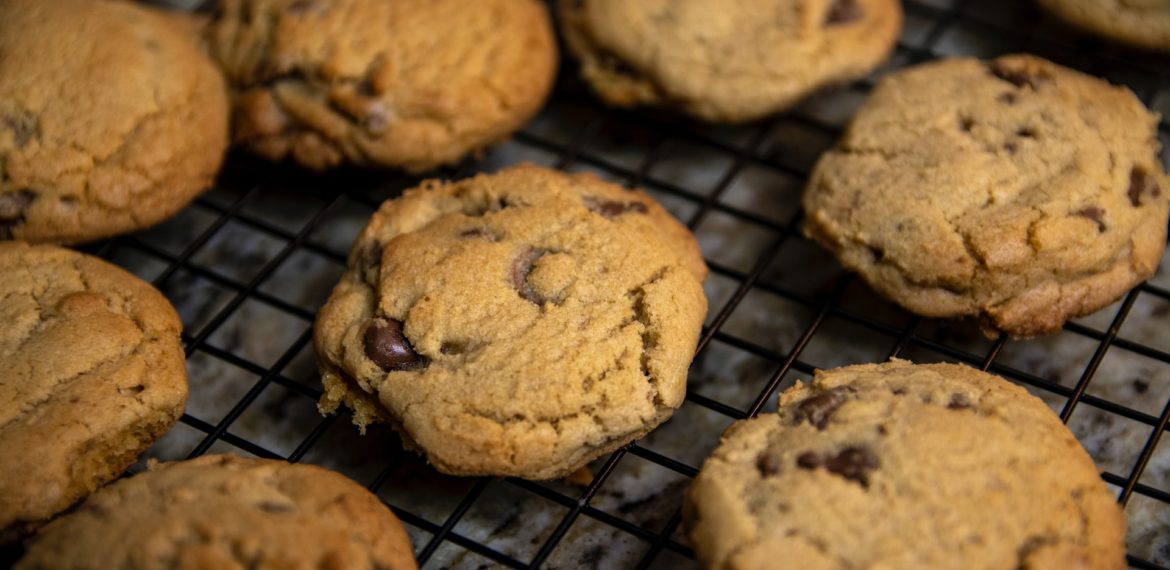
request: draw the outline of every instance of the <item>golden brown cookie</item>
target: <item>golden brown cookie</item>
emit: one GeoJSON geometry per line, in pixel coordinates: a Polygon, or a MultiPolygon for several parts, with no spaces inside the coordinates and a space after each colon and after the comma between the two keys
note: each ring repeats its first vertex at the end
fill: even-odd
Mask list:
{"type": "Polygon", "coordinates": [[[410,570],[416,568],[409,539],[395,515],[370,492],[342,475],[316,466],[218,455],[153,466],[151,470],[118,482],[95,493],[75,511],[51,523],[31,542],[27,554],[15,567],[24,570],[55,570],[100,568],[171,569],[410,570]]]}
{"type": "Polygon", "coordinates": [[[150,226],[175,213],[213,182],[227,144],[227,98],[223,80],[187,28],[176,24],[176,18],[129,2],[79,0],[8,0],[0,3],[0,239],[17,239],[34,242],[78,243],[150,226]]]}
{"type": "Polygon", "coordinates": [[[947,364],[918,365],[896,360],[880,365],[859,365],[818,372],[810,384],[799,383],[781,394],[777,413],[739,422],[729,428],[687,492],[684,513],[695,552],[706,568],[743,570],[781,567],[814,570],[865,568],[930,568],[1063,570],[1073,568],[1104,570],[1125,568],[1125,517],[1083,448],[1044,402],[1002,379],[966,366],[947,364]]]}
{"type": "Polygon", "coordinates": [[[1170,51],[1170,3],[1163,0],[1037,0],[1039,4],[1051,13],[1073,25],[1103,37],[1151,50],[1170,51]]]}
{"type": "Polygon", "coordinates": [[[1030,55],[1012,55],[985,62],[969,59],[942,60],[902,71],[883,79],[856,115],[840,143],[819,160],[805,191],[806,233],[835,254],[844,266],[858,272],[873,288],[913,312],[930,317],[977,317],[989,335],[1001,330],[1019,338],[1054,332],[1067,320],[1102,308],[1154,273],[1164,248],[1170,201],[1156,134],[1157,120],[1130,91],[1030,55]]]}
{"type": "Polygon", "coordinates": [[[730,2],[715,0],[559,0],[560,25],[569,48],[580,61],[582,75],[605,102],[624,107],[644,105],[676,107],[706,121],[746,122],[785,109],[819,88],[863,77],[887,58],[899,34],[903,15],[898,0],[757,0],[730,2]]]}
{"type": "Polygon", "coordinates": [[[210,44],[234,91],[234,142],[275,161],[289,156],[304,166],[319,170],[346,163],[421,171],[457,161],[509,136],[538,110],[550,90],[556,67],[555,41],[545,6],[537,0],[486,0],[471,2],[456,0],[224,0],[209,30],[210,44]]]}
{"type": "Polygon", "coordinates": [[[349,268],[315,322],[315,344],[326,390],[319,405],[326,413],[345,403],[359,426],[381,421],[396,427],[408,447],[421,451],[442,472],[463,475],[511,475],[542,480],[567,475],[591,460],[640,437],[668,418],[683,401],[687,371],[707,309],[702,283],[707,271],[692,235],[646,194],[621,188],[590,175],[569,175],[536,166],[521,166],[452,183],[430,181],[382,205],[356,240],[349,257],[349,268]]]}
{"type": "Polygon", "coordinates": [[[0,497],[0,542],[17,538],[124,471],[156,439],[171,428],[181,414],[188,392],[179,318],[167,300],[147,283],[97,258],[53,246],[31,246],[17,242],[0,242],[0,363],[0,497]]]}

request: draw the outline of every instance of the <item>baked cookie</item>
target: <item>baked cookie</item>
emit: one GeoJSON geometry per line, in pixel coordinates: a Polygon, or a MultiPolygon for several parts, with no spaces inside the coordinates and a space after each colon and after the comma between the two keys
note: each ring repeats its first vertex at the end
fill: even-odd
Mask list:
{"type": "Polygon", "coordinates": [[[1151,50],[1170,51],[1170,4],[1164,0],[1038,0],[1038,4],[1059,18],[1073,25],[1103,37],[1151,50]]]}
{"type": "Polygon", "coordinates": [[[152,466],[149,471],[118,482],[93,494],[75,511],[51,523],[34,539],[16,569],[58,570],[92,568],[132,568],[141,569],[204,568],[404,570],[416,568],[409,539],[394,513],[365,488],[337,473],[316,466],[220,455],[152,466]]]}
{"type": "Polygon", "coordinates": [[[389,423],[400,433],[406,447],[421,451],[438,470],[455,475],[491,475],[546,479],[564,476],[593,459],[637,439],[668,418],[684,399],[687,371],[707,309],[702,283],[707,271],[692,235],[646,194],[607,183],[591,175],[569,175],[536,166],[521,166],[452,183],[429,181],[382,205],[359,235],[349,255],[349,267],[315,322],[315,343],[325,388],[319,407],[329,413],[343,403],[352,409],[355,424],[389,423]]]}
{"type": "Polygon", "coordinates": [[[0,3],[0,239],[64,243],[82,242],[150,226],[174,214],[213,182],[227,145],[228,105],[224,82],[189,30],[177,24],[175,17],[127,2],[87,0],[7,0],[0,3]]]}
{"type": "Polygon", "coordinates": [[[124,471],[138,455],[177,421],[187,399],[187,380],[178,316],[162,294],[132,275],[97,258],[53,246],[31,246],[18,242],[0,242],[0,360],[0,461],[0,543],[17,538],[124,471]]]}
{"type": "Polygon", "coordinates": [[[546,8],[537,0],[293,0],[223,0],[208,32],[212,49],[233,87],[234,142],[274,161],[289,157],[317,171],[347,162],[355,165],[397,167],[416,172],[455,162],[509,136],[539,110],[551,87],[556,69],[556,46],[546,8]]]}
{"type": "Polygon", "coordinates": [[[1100,309],[1154,273],[1165,245],[1168,210],[1167,180],[1158,157],[1157,118],[1130,91],[1028,55],[1012,55],[985,62],[969,59],[949,59],[914,67],[883,79],[860,109],[837,147],[823,155],[812,174],[804,196],[806,234],[834,253],[843,265],[861,274],[873,288],[913,312],[930,317],[978,317],[989,336],[998,330],[1021,338],[1057,331],[1066,320],[1100,309]]]}
{"type": "Polygon", "coordinates": [[[716,0],[559,0],[560,25],[570,51],[580,60],[581,74],[605,102],[624,107],[647,105],[676,107],[705,121],[746,122],[785,109],[823,86],[851,81],[867,74],[887,58],[901,30],[902,12],[898,0],[754,0],[729,3],[716,0]]]}
{"type": "Polygon", "coordinates": [[[859,365],[818,372],[810,384],[797,384],[780,395],[778,412],[732,424],[686,494],[683,512],[696,553],[706,568],[771,568],[832,569],[863,568],[931,568],[1063,570],[1069,568],[1124,569],[1125,517],[1077,440],[1042,401],[1000,378],[965,366],[946,364],[918,365],[896,360],[880,365],[859,365]]]}

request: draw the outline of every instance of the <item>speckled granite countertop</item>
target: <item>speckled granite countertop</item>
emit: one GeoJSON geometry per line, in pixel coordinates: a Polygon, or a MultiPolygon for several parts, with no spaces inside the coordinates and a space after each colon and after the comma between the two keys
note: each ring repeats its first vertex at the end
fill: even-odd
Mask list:
{"type": "MultiPolygon", "coordinates": [[[[555,482],[461,479],[440,475],[400,448],[394,435],[382,428],[360,437],[345,418],[322,418],[316,411],[317,378],[309,335],[312,317],[340,275],[349,243],[378,202],[415,182],[394,174],[346,173],[320,177],[262,165],[235,156],[220,187],[161,227],[98,247],[99,252],[157,284],[179,308],[193,350],[189,359],[191,394],[185,421],[150,450],[149,457],[183,458],[207,439],[211,451],[266,452],[332,467],[371,487],[400,512],[427,567],[475,568],[496,565],[505,557],[527,563],[537,556],[546,567],[685,567],[692,564],[676,519],[682,491],[727,424],[757,403],[773,408],[775,392],[762,392],[773,378],[780,390],[818,368],[884,360],[892,354],[918,361],[964,361],[978,365],[991,353],[991,369],[1021,383],[1060,413],[1098,351],[1122,302],[1082,319],[1058,335],[1000,344],[982,337],[970,323],[919,321],[880,299],[797,232],[802,177],[865,96],[865,84],[820,93],[797,110],[765,123],[732,128],[678,124],[673,118],[606,111],[565,79],[552,104],[522,135],[490,152],[482,163],[461,168],[457,175],[527,160],[646,186],[681,220],[691,223],[714,270],[706,285],[711,307],[710,323],[726,318],[691,370],[690,398],[674,418],[613,463],[598,460],[591,469],[606,476],[596,489],[555,482]],[[585,492],[592,493],[586,509],[575,509],[585,492]],[[793,365],[775,378],[788,358],[793,365]],[[223,437],[206,438],[219,427],[223,437]]],[[[1170,262],[1167,255],[1157,276],[1135,296],[1113,343],[1104,352],[1068,423],[1119,493],[1170,399],[1170,262]]],[[[1128,83],[1164,114],[1170,114],[1170,83],[1153,62],[1110,51],[1076,36],[1014,0],[967,2],[960,10],[952,0],[907,1],[907,26],[890,70],[922,57],[958,54],[992,55],[1024,48],[1128,83]]],[[[1129,554],[1165,567],[1170,563],[1170,443],[1163,437],[1127,502],[1129,554]]]]}

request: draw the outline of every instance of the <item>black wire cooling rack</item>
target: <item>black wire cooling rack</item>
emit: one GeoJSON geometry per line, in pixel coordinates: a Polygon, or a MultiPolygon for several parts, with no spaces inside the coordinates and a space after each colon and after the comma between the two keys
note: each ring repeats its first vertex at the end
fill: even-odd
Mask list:
{"type": "MultiPolygon", "coordinates": [[[[916,319],[881,300],[800,235],[799,189],[818,154],[832,144],[874,79],[818,94],[797,109],[742,128],[703,126],[658,112],[613,110],[598,104],[574,76],[574,66],[567,60],[551,101],[535,122],[482,159],[432,174],[454,179],[526,159],[568,170],[585,170],[653,193],[700,237],[712,275],[707,285],[712,308],[699,343],[686,403],[673,420],[645,439],[594,463],[589,484],[453,478],[434,473],[383,427],[359,437],[346,416],[320,417],[314,407],[320,391],[312,356],[310,324],[341,272],[350,241],[376,206],[419,180],[394,173],[348,172],[315,175],[232,155],[216,188],[161,227],[85,248],[149,279],[175,303],[183,318],[192,398],[181,424],[147,454],[169,460],[222,451],[321,464],[339,470],[377,492],[408,526],[421,567],[683,567],[696,564],[680,528],[680,495],[727,423],[770,409],[777,391],[820,368],[891,357],[968,363],[1018,382],[1053,406],[1088,447],[1130,518],[1129,563],[1136,568],[1170,568],[1170,444],[1158,445],[1170,419],[1170,341],[1157,330],[1170,331],[1170,280],[1163,273],[1099,314],[1067,324],[1060,334],[1035,341],[985,340],[969,324],[916,319]],[[671,434],[692,446],[671,444],[671,434]]],[[[991,56],[1025,50],[1130,87],[1152,108],[1170,109],[1170,67],[1165,59],[1134,53],[1070,31],[1019,0],[918,0],[905,2],[906,26],[892,60],[875,77],[906,65],[951,55],[991,56]]]]}

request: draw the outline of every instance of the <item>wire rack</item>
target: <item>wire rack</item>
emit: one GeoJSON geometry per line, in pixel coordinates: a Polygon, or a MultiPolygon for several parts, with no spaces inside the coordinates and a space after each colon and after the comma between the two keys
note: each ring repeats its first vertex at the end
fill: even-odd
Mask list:
{"type": "Polygon", "coordinates": [[[588,170],[625,185],[645,187],[697,234],[712,272],[706,287],[712,308],[700,339],[686,402],[675,418],[644,439],[591,464],[589,484],[441,476],[399,445],[393,432],[377,427],[360,437],[345,415],[321,417],[314,408],[320,391],[312,354],[310,324],[342,271],[348,244],[377,205],[419,181],[401,174],[348,171],[318,176],[233,155],[215,188],[161,227],[85,248],[150,280],[175,303],[184,321],[192,397],[180,424],[146,455],[170,460],[221,451],[315,463],[341,471],[376,492],[407,525],[421,567],[688,567],[696,564],[680,528],[681,493],[728,423],[774,408],[775,393],[818,368],[890,358],[967,363],[1014,380],[1049,403],[1089,449],[1130,518],[1129,564],[1137,568],[1170,568],[1170,444],[1159,445],[1170,418],[1170,280],[1165,259],[1160,275],[1095,315],[1069,323],[1059,335],[1031,341],[981,338],[971,324],[916,319],[877,297],[800,235],[799,190],[818,154],[833,143],[877,76],[903,66],[949,55],[989,56],[1026,50],[1129,86],[1152,108],[1170,109],[1170,66],[1152,56],[1131,53],[1072,32],[1020,1],[916,0],[905,2],[906,26],[891,62],[867,81],[821,93],[797,109],[741,128],[693,124],[659,112],[613,110],[594,102],[567,61],[550,103],[526,129],[482,159],[432,174],[455,179],[523,160],[573,171],[588,170]]]}

